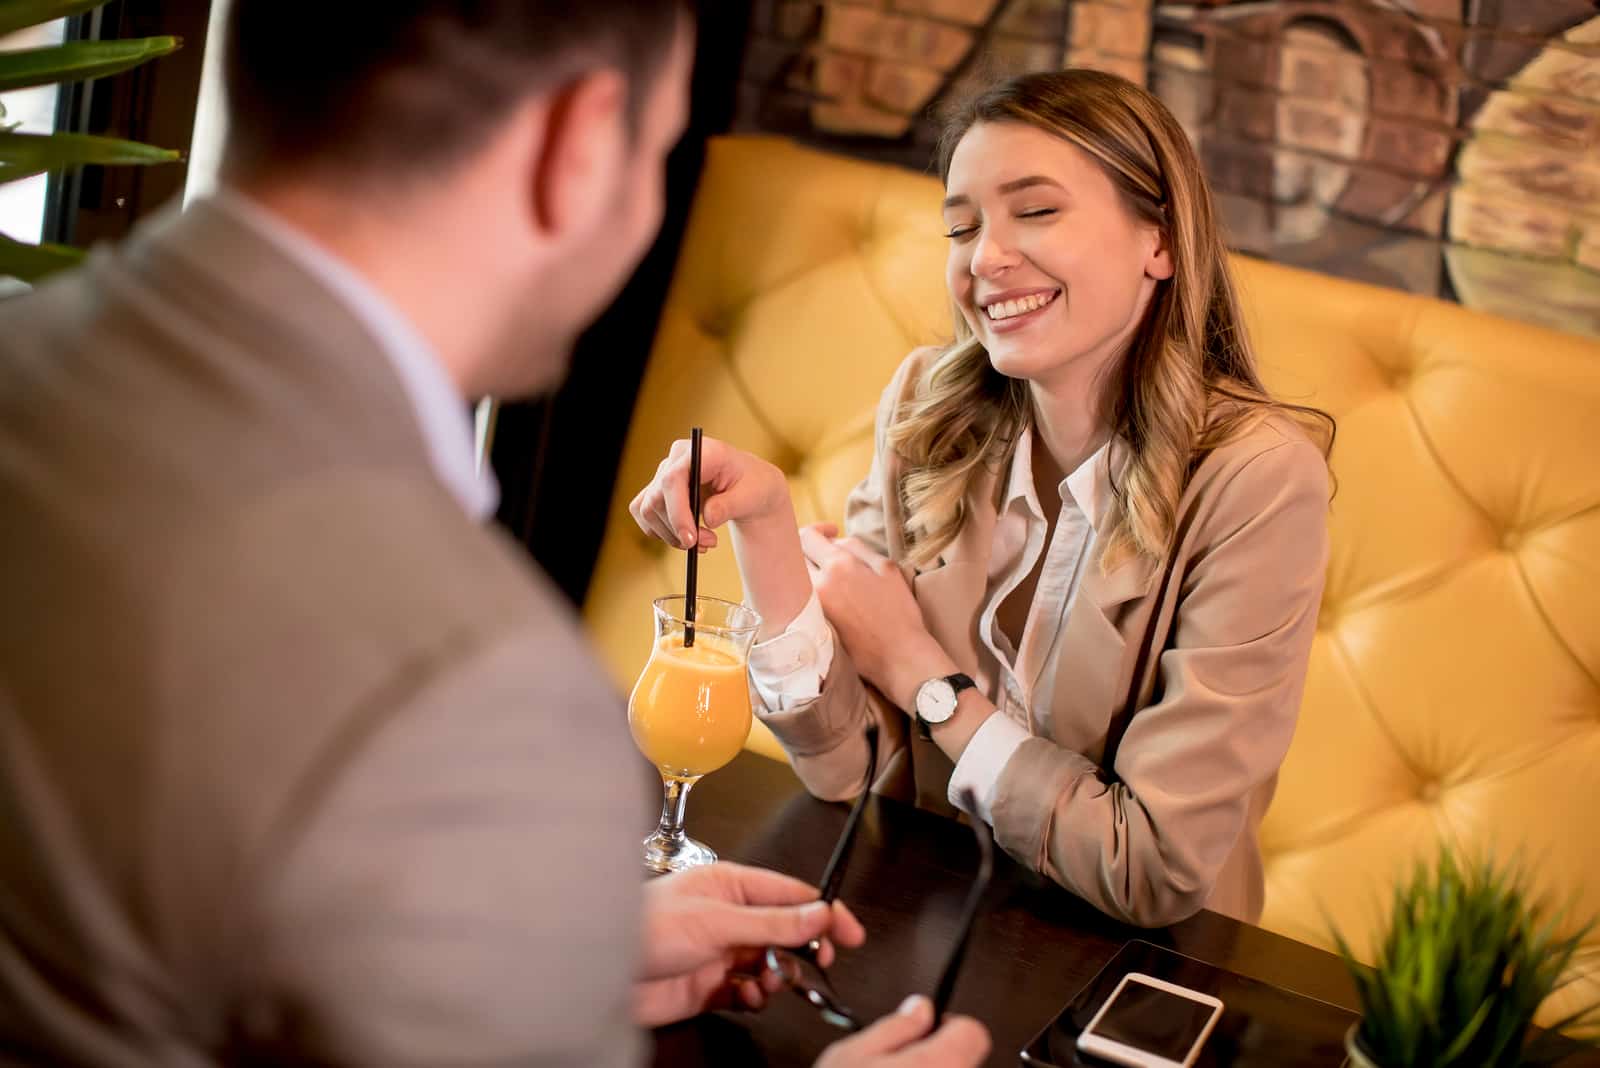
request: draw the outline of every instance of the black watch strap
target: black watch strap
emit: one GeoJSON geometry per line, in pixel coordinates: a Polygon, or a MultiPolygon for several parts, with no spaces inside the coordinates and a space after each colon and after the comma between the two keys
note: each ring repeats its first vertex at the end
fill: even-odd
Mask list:
{"type": "MultiPolygon", "coordinates": [[[[950,684],[955,697],[959,700],[959,696],[964,690],[976,688],[976,682],[968,675],[959,672],[942,678],[950,684]]],[[[918,731],[924,739],[931,740],[931,726],[921,715],[914,698],[911,712],[918,731]]]]}

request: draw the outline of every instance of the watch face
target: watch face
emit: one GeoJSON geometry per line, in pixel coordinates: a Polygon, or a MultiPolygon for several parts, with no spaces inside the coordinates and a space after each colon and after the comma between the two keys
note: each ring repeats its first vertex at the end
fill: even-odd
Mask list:
{"type": "Polygon", "coordinates": [[[930,724],[938,724],[946,721],[954,714],[957,703],[957,696],[951,683],[941,677],[927,681],[919,688],[916,698],[916,711],[923,720],[930,724]]]}

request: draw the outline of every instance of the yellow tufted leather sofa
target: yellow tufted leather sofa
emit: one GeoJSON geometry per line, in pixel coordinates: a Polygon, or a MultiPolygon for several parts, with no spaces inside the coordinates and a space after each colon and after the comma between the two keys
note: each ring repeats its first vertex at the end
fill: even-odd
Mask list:
{"type": "MultiPolygon", "coordinates": [[[[1268,870],[1264,927],[1329,947],[1329,919],[1370,954],[1393,881],[1443,839],[1508,857],[1520,849],[1544,887],[1575,898],[1577,914],[1600,912],[1600,730],[1600,344],[1412,296],[1241,258],[1235,261],[1264,375],[1278,396],[1322,405],[1339,419],[1330,570],[1299,728],[1261,837],[1268,870]]],[[[650,647],[649,599],[682,586],[682,556],[642,537],[625,513],[628,500],[650,477],[669,443],[693,424],[771,459],[789,472],[800,522],[841,518],[844,497],[869,466],[872,407],[894,368],[911,347],[948,337],[938,182],[928,176],[817,152],[774,138],[730,137],[713,142],[626,444],[610,518],[584,615],[620,687],[629,688],[650,647]]],[[[1546,1013],[1600,998],[1600,932],[1592,934],[1580,965],[1591,977],[1573,984],[1546,1013]]],[[[737,600],[740,590],[730,550],[703,559],[702,590],[737,600]]],[[[759,724],[750,746],[782,756],[759,724]]]]}

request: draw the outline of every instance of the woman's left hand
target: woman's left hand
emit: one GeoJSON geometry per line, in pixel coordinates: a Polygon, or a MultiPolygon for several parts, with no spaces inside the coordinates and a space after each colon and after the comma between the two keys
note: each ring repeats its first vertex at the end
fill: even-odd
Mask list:
{"type": "Polygon", "coordinates": [[[928,678],[952,673],[958,669],[926,627],[911,588],[897,564],[852,537],[839,538],[836,525],[821,523],[801,528],[801,545],[824,612],[862,677],[902,709],[910,707],[917,687],[928,678]]]}

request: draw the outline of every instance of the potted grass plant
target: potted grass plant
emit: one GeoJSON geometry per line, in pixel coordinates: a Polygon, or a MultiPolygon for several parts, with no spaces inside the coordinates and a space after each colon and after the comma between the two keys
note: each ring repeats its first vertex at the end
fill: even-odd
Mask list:
{"type": "MultiPolygon", "coordinates": [[[[92,79],[119,73],[176,50],[182,42],[171,35],[124,40],[78,41],[48,47],[0,51],[0,92],[92,79]]],[[[6,122],[4,107],[0,104],[0,184],[88,165],[148,165],[178,161],[182,153],[127,140],[66,132],[24,133],[6,122]]],[[[24,243],[0,234],[0,274],[32,283],[55,271],[74,265],[83,256],[80,250],[61,245],[24,243]]],[[[0,0],[0,37],[59,18],[80,14],[103,5],[107,0],[0,0]]]]}
{"type": "Polygon", "coordinates": [[[1506,1068],[1554,1063],[1579,1048],[1600,1048],[1600,1035],[1594,1032],[1596,1006],[1574,1012],[1539,1033],[1532,1022],[1545,998],[1560,987],[1592,922],[1564,934],[1566,915],[1529,895],[1526,880],[1514,870],[1498,868],[1490,861],[1463,862],[1446,848],[1432,867],[1420,863],[1410,880],[1396,889],[1388,928],[1373,968],[1359,964],[1345,939],[1335,932],[1338,948],[1356,981],[1363,1017],[1346,1038],[1351,1064],[1358,1068],[1506,1068]]]}

